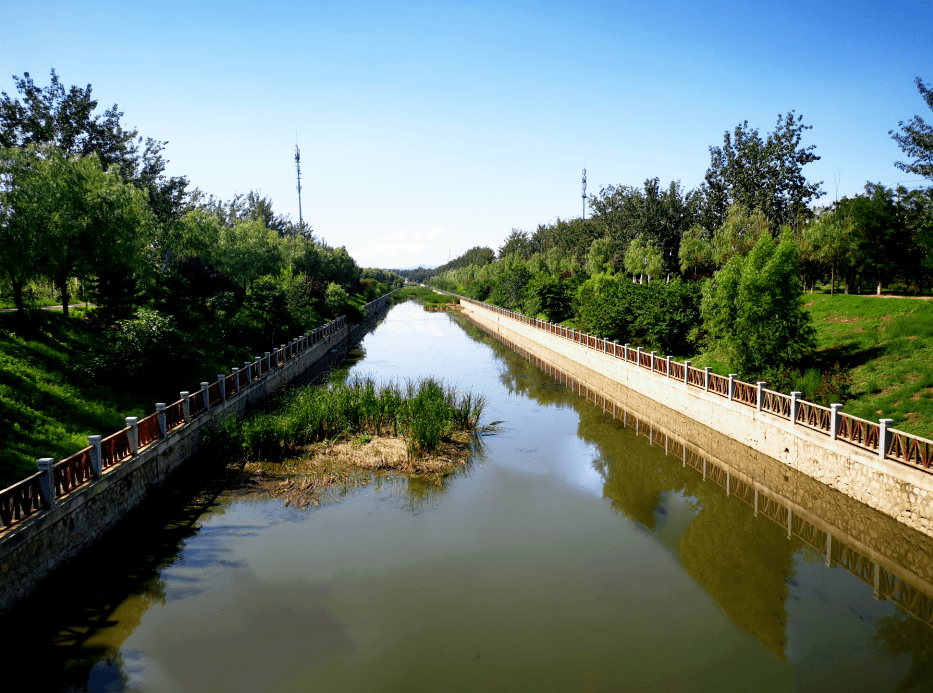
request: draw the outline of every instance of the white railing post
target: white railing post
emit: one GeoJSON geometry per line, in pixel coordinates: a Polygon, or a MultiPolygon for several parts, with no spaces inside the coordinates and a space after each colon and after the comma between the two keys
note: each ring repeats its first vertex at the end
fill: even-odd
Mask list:
{"type": "Polygon", "coordinates": [[[131,454],[135,456],[138,452],[138,417],[126,417],[125,419],[126,423],[130,430],[128,432],[128,437],[130,445],[131,454]]]}
{"type": "Polygon", "coordinates": [[[219,387],[221,401],[226,401],[225,382],[225,375],[221,374],[217,374],[217,379],[219,387]]]}
{"type": "Polygon", "coordinates": [[[45,502],[50,509],[55,506],[54,470],[53,469],[55,460],[52,458],[41,458],[37,460],[38,467],[42,475],[39,479],[41,494],[45,502]]]}
{"type": "Polygon", "coordinates": [[[836,440],[838,433],[841,420],[840,414],[842,414],[843,404],[839,403],[834,403],[830,405],[831,412],[830,429],[830,434],[831,440],[836,440]]]}
{"type": "Polygon", "coordinates": [[[643,350],[643,347],[637,347],[637,351],[636,352],[637,356],[636,365],[637,367],[641,367],[643,350]]]}
{"type": "Polygon", "coordinates": [[[95,478],[100,478],[102,475],[102,466],[101,443],[102,436],[98,435],[91,435],[87,437],[91,448],[90,453],[90,457],[92,473],[95,478]]]}
{"type": "Polygon", "coordinates": [[[768,383],[765,381],[757,381],[757,411],[761,412],[762,410],[764,398],[764,391],[768,383]]]}
{"type": "Polygon", "coordinates": [[[795,425],[799,408],[800,400],[803,396],[803,393],[799,391],[791,391],[791,406],[790,408],[791,424],[795,425]]]}
{"type": "Polygon", "coordinates": [[[733,373],[728,376],[729,380],[728,387],[728,400],[732,401],[734,397],[735,386],[736,380],[738,374],[733,373]]]}
{"type": "Polygon", "coordinates": [[[167,435],[167,421],[165,411],[166,403],[156,403],[156,412],[160,430],[161,436],[164,439],[167,435]]]}
{"type": "Polygon", "coordinates": [[[672,356],[667,356],[666,359],[666,371],[665,373],[666,377],[670,378],[671,374],[672,356]]]}
{"type": "Polygon", "coordinates": [[[255,362],[257,374],[257,380],[261,379],[263,370],[262,369],[262,363],[263,357],[255,357],[255,362]]]}
{"type": "Polygon", "coordinates": [[[200,386],[202,393],[202,397],[204,405],[206,411],[210,411],[210,395],[209,391],[210,383],[208,382],[201,382],[200,386]]]}
{"type": "Polygon", "coordinates": [[[704,367],[705,379],[705,391],[708,393],[711,380],[712,367],[704,367]]]}
{"type": "Polygon", "coordinates": [[[893,426],[894,420],[890,418],[879,419],[879,438],[878,442],[879,448],[879,458],[884,459],[890,446],[891,438],[891,434],[890,430],[893,426]]]}
{"type": "Polygon", "coordinates": [[[629,357],[628,352],[630,347],[630,343],[625,343],[623,346],[623,356],[625,361],[629,361],[629,357]]]}
{"type": "Polygon", "coordinates": [[[180,394],[180,398],[182,401],[182,406],[184,421],[187,424],[190,420],[189,403],[188,398],[191,392],[187,391],[181,391],[180,394]]]}
{"type": "Polygon", "coordinates": [[[655,372],[655,367],[657,356],[657,351],[652,351],[651,354],[651,373],[655,372]]]}
{"type": "Polygon", "coordinates": [[[243,368],[245,371],[247,377],[246,380],[247,381],[246,388],[251,387],[252,383],[251,370],[252,362],[245,360],[243,368]]]}
{"type": "Polygon", "coordinates": [[[691,360],[684,360],[684,384],[689,386],[689,372],[691,365],[691,360]]]}

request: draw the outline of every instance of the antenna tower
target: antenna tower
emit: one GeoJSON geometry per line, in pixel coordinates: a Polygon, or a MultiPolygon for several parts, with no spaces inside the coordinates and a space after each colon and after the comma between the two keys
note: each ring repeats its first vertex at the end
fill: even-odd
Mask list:
{"type": "Polygon", "coordinates": [[[586,215],[585,217],[586,209],[586,187],[587,183],[586,174],[586,169],[584,168],[582,172],[582,196],[583,216],[583,220],[585,223],[586,215]]]}
{"type": "Polygon", "coordinates": [[[300,151],[296,141],[295,154],[294,158],[296,166],[297,178],[297,186],[299,209],[299,224],[303,224],[301,205],[301,195],[300,162],[300,151]]]}

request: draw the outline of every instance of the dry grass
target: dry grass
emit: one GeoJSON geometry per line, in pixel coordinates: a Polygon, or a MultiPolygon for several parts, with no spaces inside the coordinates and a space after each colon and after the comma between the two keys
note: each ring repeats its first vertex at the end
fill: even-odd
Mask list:
{"type": "Polygon", "coordinates": [[[461,432],[443,440],[436,454],[420,457],[409,456],[407,441],[399,437],[347,437],[340,440],[317,443],[305,447],[302,456],[276,463],[249,461],[239,462],[227,494],[237,497],[264,498],[280,498],[286,506],[303,507],[319,505],[348,491],[371,483],[377,474],[390,474],[427,481],[441,487],[445,477],[466,465],[472,447],[469,434],[461,432]]]}

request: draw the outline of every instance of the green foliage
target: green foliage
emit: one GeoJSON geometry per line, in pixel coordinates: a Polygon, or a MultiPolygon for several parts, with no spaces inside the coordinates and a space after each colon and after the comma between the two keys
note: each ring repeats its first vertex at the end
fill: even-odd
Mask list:
{"type": "Polygon", "coordinates": [[[769,232],[769,226],[768,221],[759,209],[750,214],[746,208],[739,204],[733,204],[729,209],[725,220],[722,225],[714,232],[711,245],[711,258],[716,267],[723,267],[733,255],[747,256],[761,237],[769,232]]]}
{"type": "Polygon", "coordinates": [[[759,374],[767,369],[794,364],[814,346],[815,337],[809,314],[801,308],[801,289],[797,267],[797,251],[790,232],[785,232],[777,244],[769,233],[762,236],[747,257],[735,254],[705,287],[702,302],[703,324],[711,342],[728,356],[731,366],[745,376],[759,374]]]}
{"type": "Polygon", "coordinates": [[[649,283],[652,276],[657,277],[663,270],[663,259],[660,249],[650,240],[646,240],[639,234],[630,244],[624,256],[624,265],[626,272],[630,273],[633,277],[637,275],[641,281],[642,275],[647,275],[649,283]]]}
{"type": "Polygon", "coordinates": [[[573,312],[574,285],[570,281],[542,273],[536,276],[526,285],[525,296],[524,313],[530,316],[538,316],[552,322],[561,322],[571,316],[573,312]]]}
{"type": "Polygon", "coordinates": [[[369,378],[329,386],[309,386],[288,391],[279,397],[274,409],[257,413],[239,421],[228,419],[215,430],[212,443],[225,453],[250,459],[276,460],[303,445],[348,434],[400,435],[406,439],[410,455],[415,456],[436,452],[442,440],[456,430],[469,432],[477,429],[486,400],[469,392],[462,393],[438,380],[431,378],[407,382],[403,387],[393,382],[381,385],[369,378]]]}
{"type": "Polygon", "coordinates": [[[696,224],[683,233],[678,253],[679,266],[682,272],[686,273],[690,271],[696,274],[713,266],[711,241],[709,233],[703,226],[696,224]]]}
{"type": "Polygon", "coordinates": [[[729,207],[737,203],[750,210],[760,210],[768,221],[777,228],[785,225],[796,226],[800,220],[810,217],[809,202],[823,195],[820,183],[808,183],[801,170],[807,164],[821,159],[813,153],[815,145],[800,147],[803,132],[813,127],[802,125],[802,116],[795,116],[792,110],[784,116],[779,115],[775,129],[765,140],[745,121],[737,126],[732,134],[725,131],[723,147],[710,147],[711,162],[705,178],[707,228],[717,228],[725,222],[729,207]]]}
{"type": "MultiPolygon", "coordinates": [[[[915,116],[905,124],[902,120],[898,124],[902,132],[895,133],[892,129],[889,133],[904,153],[915,159],[910,163],[896,162],[895,166],[902,171],[927,178],[933,180],[933,128],[919,116],[915,116]]],[[[933,89],[918,76],[915,81],[921,97],[928,107],[933,111],[933,89]]]]}
{"type": "Polygon", "coordinates": [[[106,172],[96,154],[72,160],[55,147],[2,150],[0,161],[7,183],[0,195],[0,205],[6,213],[0,228],[0,262],[19,298],[26,280],[39,276],[46,277],[55,283],[66,307],[70,298],[69,279],[99,276],[120,266],[141,270],[143,253],[151,236],[152,214],[144,194],[121,178],[117,166],[106,172]]]}
{"type": "Polygon", "coordinates": [[[331,282],[327,287],[324,302],[325,311],[330,315],[337,316],[346,311],[349,305],[349,297],[346,291],[337,283],[331,282]]]}
{"type": "Polygon", "coordinates": [[[151,309],[141,307],[132,318],[118,321],[114,330],[107,331],[98,354],[90,360],[88,371],[96,381],[118,383],[130,378],[146,378],[159,377],[160,368],[177,360],[185,350],[187,342],[185,335],[177,330],[173,318],[151,309]]]}

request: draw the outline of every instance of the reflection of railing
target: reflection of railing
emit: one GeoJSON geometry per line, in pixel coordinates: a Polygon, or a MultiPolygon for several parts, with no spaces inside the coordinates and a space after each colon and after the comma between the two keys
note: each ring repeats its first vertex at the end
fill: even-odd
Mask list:
{"type": "Polygon", "coordinates": [[[342,316],[311,332],[282,345],[276,352],[244,366],[244,367],[193,393],[184,393],[182,398],[168,406],[157,405],[158,412],[139,421],[132,417],[127,418],[127,427],[68,457],[49,465],[38,473],[0,491],[0,529],[12,527],[52,504],[55,499],[63,497],[97,478],[167,435],[231,396],[248,388],[251,383],[300,355],[315,344],[346,326],[346,317],[342,316]]]}
{"type": "MultiPolygon", "coordinates": [[[[576,393],[595,404],[654,445],[663,448],[666,453],[681,460],[684,467],[690,467],[704,478],[723,488],[727,495],[736,497],[753,509],[756,515],[764,515],[786,530],[789,538],[795,536],[812,549],[824,554],[827,566],[838,565],[858,576],[863,583],[873,586],[875,597],[891,599],[909,613],[928,625],[933,626],[933,585],[926,593],[888,567],[870,559],[832,534],[830,529],[823,529],[791,509],[790,501],[778,497],[755,482],[707,458],[683,443],[673,439],[650,422],[644,422],[605,396],[499,334],[492,334],[495,338],[530,361],[576,393]]],[[[750,391],[757,393],[757,387],[750,391]]]]}

